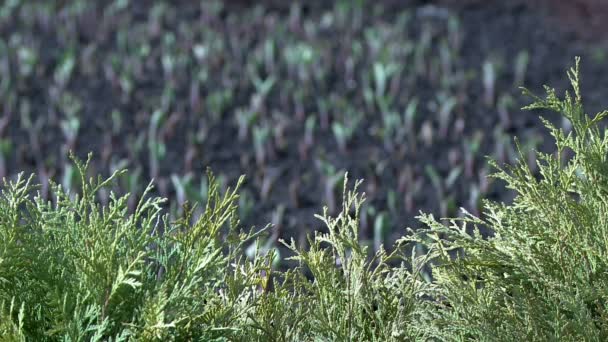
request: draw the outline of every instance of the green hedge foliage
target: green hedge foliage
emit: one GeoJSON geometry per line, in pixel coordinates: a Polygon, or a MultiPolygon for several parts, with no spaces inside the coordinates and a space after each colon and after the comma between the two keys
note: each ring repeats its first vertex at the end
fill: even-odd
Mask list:
{"type": "Polygon", "coordinates": [[[372,253],[358,241],[359,213],[365,197],[344,181],[343,209],[338,216],[318,215],[326,229],[309,237],[309,247],[301,248],[293,241],[285,242],[298,266],[282,272],[273,267],[277,253],[259,249],[250,257],[244,251],[265,232],[242,232],[237,218],[238,186],[220,194],[218,183],[210,172],[208,198],[202,217],[192,220],[193,208],[185,207],[182,216],[175,221],[161,212],[162,199],[144,195],[134,212],[127,211],[127,196],[112,195],[108,206],[99,205],[97,193],[125,172],[117,172],[107,179],[86,179],[88,163],[74,161],[81,176],[81,192],[71,195],[59,185],[52,186],[53,201],[45,201],[36,195],[32,176],[3,182],[0,201],[0,341],[315,341],[506,340],[575,340],[602,341],[608,338],[607,296],[608,292],[608,137],[598,124],[608,111],[589,117],[583,109],[577,65],[568,72],[574,91],[561,98],[549,87],[545,98],[535,97],[528,109],[546,109],[560,113],[571,122],[572,129],[566,132],[543,119],[555,140],[555,154],[537,153],[539,175],[532,172],[525,162],[504,168],[495,164],[497,177],[518,194],[512,204],[485,202],[482,218],[466,213],[462,218],[437,221],[432,215],[420,214],[424,228],[409,231],[393,247],[372,253]],[[487,237],[480,233],[481,227],[491,233],[487,237]]]}

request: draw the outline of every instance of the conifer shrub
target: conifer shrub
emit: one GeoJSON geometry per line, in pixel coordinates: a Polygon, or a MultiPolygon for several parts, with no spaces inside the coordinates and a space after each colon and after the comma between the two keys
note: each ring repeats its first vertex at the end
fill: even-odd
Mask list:
{"type": "Polygon", "coordinates": [[[75,161],[81,176],[81,192],[74,197],[55,184],[52,188],[55,199],[53,203],[29,196],[33,191],[32,178],[19,177],[15,182],[4,182],[0,205],[0,339],[10,341],[48,341],[207,340],[229,337],[239,330],[260,279],[258,271],[264,264],[265,258],[260,257],[251,262],[242,258],[242,245],[257,234],[236,232],[236,188],[221,195],[215,178],[209,173],[209,200],[202,216],[192,225],[190,218],[191,210],[186,210],[183,217],[173,222],[160,215],[163,198],[143,198],[132,215],[127,213],[127,195],[118,198],[112,193],[110,203],[103,208],[96,199],[97,192],[112,182],[121,172],[115,173],[106,180],[85,179],[88,164],[75,161]]]}
{"type": "Polygon", "coordinates": [[[259,251],[247,258],[244,249],[265,232],[241,232],[237,216],[238,184],[224,193],[210,172],[208,198],[203,215],[195,221],[188,206],[176,221],[161,213],[162,198],[147,198],[148,187],[134,212],[128,212],[127,196],[111,195],[109,204],[103,207],[96,197],[99,190],[112,184],[124,171],[114,173],[109,179],[86,179],[88,162],[74,161],[81,176],[81,190],[75,195],[54,184],[52,202],[34,194],[33,176],[4,182],[0,198],[0,340],[13,341],[214,341],[300,341],[523,340],[605,340],[608,336],[607,316],[608,264],[608,137],[598,124],[608,111],[589,117],[583,111],[577,61],[568,74],[575,93],[559,98],[550,87],[545,98],[535,97],[528,109],[548,109],[563,114],[573,125],[569,133],[544,120],[558,147],[555,154],[537,153],[539,175],[535,175],[524,161],[515,166],[497,167],[495,176],[518,194],[512,204],[485,202],[482,218],[467,214],[461,218],[439,221],[429,214],[419,216],[425,227],[408,233],[387,251],[383,248],[374,253],[358,242],[359,214],[365,196],[357,192],[359,181],[349,190],[345,179],[342,211],[334,218],[326,212],[317,216],[327,229],[309,237],[309,248],[298,247],[293,241],[285,242],[298,266],[283,272],[273,269],[276,253],[259,251]],[[491,233],[485,238],[480,232],[481,226],[491,233]]]}
{"type": "Polygon", "coordinates": [[[390,254],[382,248],[370,258],[367,246],[363,246],[358,242],[359,211],[364,200],[363,195],[357,193],[358,181],[351,191],[347,191],[347,181],[345,177],[342,212],[336,217],[330,217],[325,209],[323,215],[317,215],[327,229],[327,233],[316,232],[309,240],[310,249],[304,250],[297,247],[294,241],[284,242],[295,255],[292,259],[298,261],[299,266],[281,275],[282,281],[275,282],[276,290],[265,296],[257,303],[255,313],[251,319],[254,324],[246,340],[251,340],[253,335],[258,341],[396,341],[425,339],[425,333],[417,324],[426,313],[429,302],[421,300],[430,290],[430,284],[426,283],[421,275],[427,256],[408,253],[397,245],[390,254]]]}
{"type": "Polygon", "coordinates": [[[597,124],[608,115],[608,110],[591,117],[585,114],[579,86],[579,58],[568,73],[573,90],[560,99],[553,88],[546,87],[546,98],[540,98],[525,90],[535,101],[525,109],[544,109],[559,113],[571,122],[573,131],[567,132],[542,119],[555,140],[556,150],[554,154],[537,153],[538,176],[534,175],[522,157],[519,164],[502,168],[492,163],[499,171],[492,176],[504,181],[517,194],[512,204],[484,202],[485,214],[480,218],[469,215],[462,219],[449,220],[449,225],[442,224],[429,215],[419,217],[428,227],[417,232],[414,239],[428,247],[433,276],[433,308],[429,319],[420,327],[439,340],[480,340],[603,341],[608,339],[608,185],[608,135],[597,124]],[[490,229],[491,236],[486,239],[480,236],[479,230],[482,226],[490,229]]]}

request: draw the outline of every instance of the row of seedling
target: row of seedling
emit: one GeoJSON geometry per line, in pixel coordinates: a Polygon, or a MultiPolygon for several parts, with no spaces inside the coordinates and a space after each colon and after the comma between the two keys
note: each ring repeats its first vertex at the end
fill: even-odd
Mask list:
{"type": "MultiPolygon", "coordinates": [[[[438,15],[412,10],[392,15],[375,6],[338,3],[331,9],[307,12],[296,2],[286,12],[274,12],[260,5],[229,11],[221,1],[202,1],[186,10],[169,1],[156,1],[149,7],[123,0],[114,0],[100,5],[78,0],[64,5],[10,1],[0,7],[0,62],[0,175],[23,169],[18,163],[32,165],[39,175],[59,176],[67,188],[73,186],[74,170],[69,167],[68,151],[94,150],[99,161],[92,172],[106,174],[124,163],[133,170],[118,190],[136,193],[146,179],[155,179],[159,194],[171,197],[176,211],[186,202],[204,202],[204,167],[210,166],[220,173],[224,170],[249,176],[242,214],[245,221],[256,218],[249,213],[262,207],[257,201],[273,200],[279,182],[289,179],[291,192],[305,192],[314,179],[320,189],[313,202],[336,209],[336,192],[345,169],[367,180],[378,226],[387,226],[386,216],[396,217],[390,225],[414,216],[419,200],[444,215],[452,215],[459,206],[477,207],[479,198],[489,190],[483,156],[490,153],[503,163],[516,157],[508,133],[516,123],[517,107],[513,95],[514,87],[525,83],[529,57],[524,50],[507,63],[507,56],[483,55],[473,68],[462,62],[464,30],[457,16],[449,12],[438,15]],[[9,168],[6,160],[16,160],[18,165],[9,168]],[[15,142],[32,147],[20,150],[15,142]],[[297,172],[286,171],[298,163],[297,172]]],[[[304,207],[296,193],[280,213],[304,207]]]]}

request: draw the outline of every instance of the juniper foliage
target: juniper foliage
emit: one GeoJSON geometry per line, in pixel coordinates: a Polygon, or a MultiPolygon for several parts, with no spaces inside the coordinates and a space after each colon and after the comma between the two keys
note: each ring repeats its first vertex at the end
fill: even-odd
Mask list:
{"type": "Polygon", "coordinates": [[[538,176],[532,172],[521,153],[519,164],[502,168],[492,162],[498,171],[492,176],[503,181],[517,193],[513,204],[484,202],[484,219],[467,214],[465,218],[450,220],[446,226],[427,214],[419,217],[428,228],[418,232],[413,239],[428,246],[431,258],[434,286],[432,318],[421,326],[432,336],[440,340],[479,340],[483,341],[548,340],[605,341],[608,337],[608,175],[608,136],[597,124],[608,115],[608,110],[591,117],[585,114],[579,84],[579,58],[574,67],[567,71],[574,93],[567,92],[560,99],[553,88],[546,87],[546,98],[541,98],[524,89],[535,101],[524,109],[545,109],[560,113],[572,123],[573,131],[567,132],[542,119],[555,140],[557,151],[553,154],[537,153],[538,176]],[[488,227],[494,235],[486,239],[479,235],[480,226],[488,227]]]}
{"type": "Polygon", "coordinates": [[[556,141],[556,154],[537,153],[539,175],[534,175],[522,156],[519,165],[499,167],[494,175],[518,193],[512,204],[485,202],[481,219],[465,212],[465,217],[441,222],[426,213],[419,218],[426,226],[401,238],[388,252],[382,248],[373,255],[358,241],[359,213],[365,197],[357,192],[359,182],[350,191],[345,177],[342,211],[334,218],[326,212],[318,216],[328,232],[310,235],[308,248],[297,247],[294,241],[285,242],[298,266],[285,272],[273,269],[274,253],[256,252],[254,258],[245,258],[244,247],[265,232],[241,232],[237,218],[238,186],[221,193],[217,180],[209,173],[208,200],[202,217],[193,221],[193,208],[186,207],[176,221],[161,213],[162,199],[148,197],[149,185],[133,214],[128,212],[127,197],[111,194],[109,204],[103,207],[96,198],[99,190],[110,186],[124,171],[116,172],[107,179],[86,179],[88,163],[74,162],[81,176],[79,193],[70,193],[55,183],[52,188],[53,200],[46,202],[34,195],[33,177],[3,182],[0,199],[0,341],[185,341],[306,341],[517,340],[577,340],[600,341],[608,339],[607,295],[608,291],[608,136],[598,125],[608,110],[591,117],[584,113],[579,85],[579,59],[568,73],[574,92],[561,98],[548,86],[546,98],[535,97],[528,109],[548,109],[560,113],[572,122],[573,131],[566,132],[543,120],[556,141]],[[487,238],[480,234],[481,225],[493,233],[487,238]],[[426,247],[427,253],[419,253],[420,246],[426,247]],[[432,278],[423,273],[430,269],[432,278]]]}
{"type": "Polygon", "coordinates": [[[9,341],[44,340],[88,341],[111,340],[211,340],[232,335],[240,329],[239,320],[246,315],[251,299],[260,280],[257,269],[263,266],[264,257],[249,263],[241,257],[243,244],[257,234],[236,232],[236,188],[221,195],[215,178],[210,174],[209,200],[203,216],[194,224],[190,224],[191,209],[177,222],[167,222],[167,216],[160,215],[163,198],[146,198],[148,187],[134,213],[127,214],[127,195],[117,198],[112,192],[108,206],[102,207],[96,199],[96,193],[124,172],[117,172],[107,179],[85,179],[88,164],[75,161],[81,176],[82,191],[73,196],[54,183],[52,192],[57,197],[53,203],[29,195],[33,192],[32,177],[26,178],[22,175],[14,182],[5,182],[0,201],[0,328],[0,339],[9,341]]]}
{"type": "Polygon", "coordinates": [[[398,245],[390,254],[382,248],[370,258],[368,248],[358,243],[359,211],[364,201],[364,195],[357,193],[359,182],[348,192],[346,177],[344,183],[342,212],[336,217],[330,217],[325,209],[323,215],[315,215],[327,227],[328,233],[316,232],[309,240],[310,249],[305,250],[297,247],[294,241],[283,243],[296,255],[290,259],[298,261],[299,266],[283,275],[283,280],[276,283],[277,289],[263,298],[258,304],[253,320],[255,324],[249,339],[255,336],[258,341],[399,341],[424,339],[424,332],[415,324],[424,313],[428,304],[420,299],[429,291],[420,274],[428,256],[407,255],[398,245]]]}

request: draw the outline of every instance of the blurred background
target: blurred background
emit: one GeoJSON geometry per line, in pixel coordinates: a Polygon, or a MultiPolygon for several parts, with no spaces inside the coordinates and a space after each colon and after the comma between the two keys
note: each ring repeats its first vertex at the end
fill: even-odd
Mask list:
{"type": "MultiPolygon", "coordinates": [[[[67,152],[73,150],[81,159],[93,151],[90,173],[106,175],[124,167],[130,170],[113,189],[117,194],[131,193],[131,208],[152,178],[158,195],[169,198],[168,210],[178,214],[184,201],[206,203],[206,170],[208,166],[227,188],[242,174],[247,180],[241,191],[239,214],[244,228],[273,223],[273,237],[292,237],[304,245],[306,233],[324,227],[314,217],[326,204],[331,214],[339,210],[344,172],[348,171],[351,179],[365,179],[361,189],[368,197],[361,219],[361,239],[375,246],[404,234],[406,226],[418,227],[415,217],[421,210],[439,217],[458,216],[460,206],[478,215],[481,198],[508,201],[513,197],[501,184],[490,179],[486,155],[501,163],[513,163],[517,157],[512,138],[518,136],[526,159],[533,160],[532,150],[551,151],[552,143],[537,117],[543,115],[568,131],[568,123],[552,114],[520,111],[530,101],[521,95],[520,85],[542,94],[544,83],[565,91],[567,84],[565,69],[573,65],[575,56],[582,56],[583,93],[589,113],[603,109],[607,86],[606,4],[599,0],[539,1],[446,0],[442,1],[378,1],[182,0],[47,1],[5,0],[0,2],[0,177],[14,178],[19,171],[36,172],[42,197],[48,196],[50,178],[69,189],[78,188],[78,177],[67,152]]],[[[110,193],[100,193],[100,200],[107,203],[110,193]]]]}

